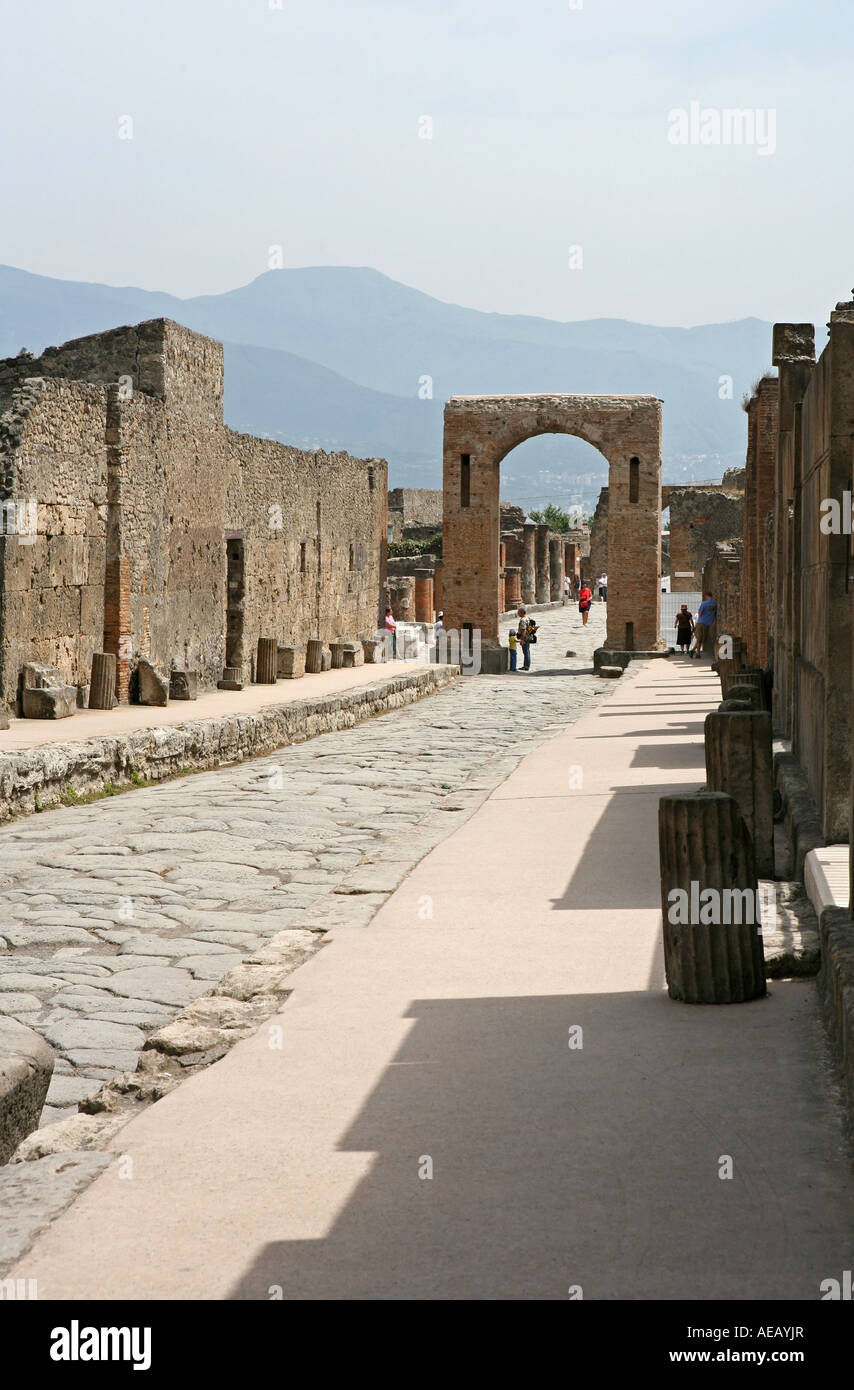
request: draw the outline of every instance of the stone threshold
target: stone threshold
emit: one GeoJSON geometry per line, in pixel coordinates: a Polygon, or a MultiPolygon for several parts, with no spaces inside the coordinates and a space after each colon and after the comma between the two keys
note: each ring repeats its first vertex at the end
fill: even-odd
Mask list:
{"type": "Polygon", "coordinates": [[[116,790],[195,771],[210,770],[260,756],[319,735],[351,727],[363,721],[410,704],[453,684],[461,676],[458,665],[434,665],[410,674],[391,676],[333,694],[267,705],[253,712],[236,712],[173,724],[161,724],[124,733],[0,752],[0,822],[67,804],[73,798],[116,790]]]}

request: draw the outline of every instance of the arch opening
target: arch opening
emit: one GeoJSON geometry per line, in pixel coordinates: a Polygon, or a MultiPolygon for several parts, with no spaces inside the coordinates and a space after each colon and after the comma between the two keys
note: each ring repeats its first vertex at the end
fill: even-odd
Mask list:
{"type": "MultiPolygon", "coordinates": [[[[543,435],[575,436],[602,454],[608,469],[609,505],[608,509],[609,565],[607,645],[616,650],[657,651],[663,650],[659,624],[661,473],[661,401],[649,396],[455,396],[446,405],[444,415],[444,459],[443,558],[444,618],[446,631],[461,630],[466,624],[480,633],[482,648],[497,648],[500,589],[500,485],[502,460],[522,444],[543,435]],[[468,505],[461,506],[462,458],[467,458],[468,505]]],[[[539,577],[537,602],[541,602],[545,587],[542,572],[539,577]]]]}

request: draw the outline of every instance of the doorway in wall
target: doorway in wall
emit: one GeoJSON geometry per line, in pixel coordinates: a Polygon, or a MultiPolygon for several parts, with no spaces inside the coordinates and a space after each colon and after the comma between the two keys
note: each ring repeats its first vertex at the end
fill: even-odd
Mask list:
{"type": "Polygon", "coordinates": [[[227,581],[225,651],[225,666],[242,668],[244,663],[245,560],[244,553],[244,542],[242,532],[226,532],[227,581]]]}

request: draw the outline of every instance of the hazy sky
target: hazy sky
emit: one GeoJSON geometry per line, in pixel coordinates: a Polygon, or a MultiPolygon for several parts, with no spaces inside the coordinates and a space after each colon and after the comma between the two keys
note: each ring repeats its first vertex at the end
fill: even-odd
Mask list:
{"type": "Polygon", "coordinates": [[[167,290],[182,296],[234,289],[268,268],[268,248],[281,245],[285,265],[367,265],[445,300],[481,309],[572,319],[603,316],[666,324],[692,324],[747,316],[825,322],[828,309],[854,285],[852,234],[853,0],[332,0],[5,0],[0,61],[2,218],[0,261],[47,275],[167,290]],[[724,108],[759,113],[752,144],[710,143],[724,108]],[[682,109],[688,143],[673,143],[682,109]]]}

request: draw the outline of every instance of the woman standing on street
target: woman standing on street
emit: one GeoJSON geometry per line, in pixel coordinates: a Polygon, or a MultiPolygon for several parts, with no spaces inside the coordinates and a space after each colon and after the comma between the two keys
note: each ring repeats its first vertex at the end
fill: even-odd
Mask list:
{"type": "Polygon", "coordinates": [[[589,613],[592,600],[592,592],[588,586],[586,581],[583,581],[582,586],[579,592],[579,612],[581,613],[583,625],[587,626],[589,613]]]}

